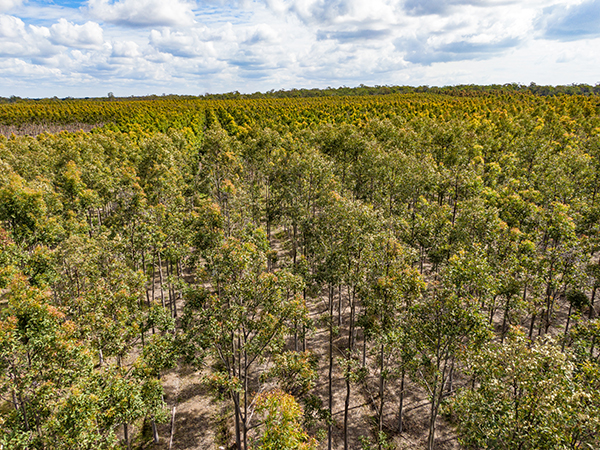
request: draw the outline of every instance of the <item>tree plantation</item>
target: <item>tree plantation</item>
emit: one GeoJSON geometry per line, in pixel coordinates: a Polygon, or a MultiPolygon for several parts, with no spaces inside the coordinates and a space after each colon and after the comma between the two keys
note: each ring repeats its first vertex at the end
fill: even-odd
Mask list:
{"type": "Polygon", "coordinates": [[[424,449],[600,449],[600,99],[595,92],[471,87],[429,90],[361,89],[341,95],[277,95],[251,96],[20,100],[0,103],[0,232],[0,448],[7,449],[424,449]]]}

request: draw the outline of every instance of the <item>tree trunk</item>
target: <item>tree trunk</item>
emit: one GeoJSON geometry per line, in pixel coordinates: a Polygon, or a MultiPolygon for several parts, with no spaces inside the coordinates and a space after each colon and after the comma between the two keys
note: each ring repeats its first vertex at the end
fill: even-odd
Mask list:
{"type": "Polygon", "coordinates": [[[490,309],[489,322],[490,326],[493,322],[493,318],[495,311],[497,294],[496,296],[495,294],[492,300],[492,304],[490,309]]]}
{"type": "Polygon", "coordinates": [[[401,380],[399,400],[399,413],[398,428],[398,432],[400,435],[403,431],[403,403],[405,394],[404,390],[405,384],[405,370],[403,367],[401,374],[401,380]]]}
{"type": "Polygon", "coordinates": [[[450,393],[452,392],[453,386],[453,380],[454,370],[455,360],[453,356],[451,363],[450,372],[449,371],[448,381],[447,392],[450,393]]]}
{"type": "Polygon", "coordinates": [[[534,326],[536,318],[536,314],[535,311],[532,315],[529,331],[529,338],[531,341],[533,334],[534,326]]]}
{"type": "Polygon", "coordinates": [[[590,320],[593,319],[594,311],[594,305],[597,288],[598,286],[595,285],[592,291],[591,302],[590,300],[589,318],[590,320]]]}
{"type": "Polygon", "coordinates": [[[338,292],[339,296],[338,301],[338,326],[341,327],[342,325],[342,287],[340,284],[338,287],[338,292]]]}
{"type": "Polygon", "coordinates": [[[173,304],[172,285],[170,280],[172,279],[172,265],[168,259],[167,258],[166,264],[167,284],[167,291],[168,295],[169,309],[171,313],[171,317],[175,317],[173,315],[173,304]]]}
{"type": "Polygon", "coordinates": [[[153,440],[154,443],[157,444],[159,443],[159,436],[156,423],[154,419],[155,418],[152,418],[151,423],[152,426],[153,440]]]}
{"type": "Polygon", "coordinates": [[[366,337],[364,334],[364,330],[363,333],[363,340],[362,359],[362,367],[364,368],[366,365],[366,344],[367,342],[366,337]]]}
{"type": "MultiPolygon", "coordinates": [[[[347,353],[346,358],[348,358],[348,364],[347,371],[349,371],[351,367],[350,362],[350,358],[352,358],[354,343],[354,315],[355,311],[354,294],[350,295],[350,289],[348,286],[348,299],[350,303],[350,319],[348,337],[347,353]]],[[[346,394],[344,412],[344,450],[348,450],[348,430],[349,408],[351,389],[349,373],[346,373],[346,394]]],[[[340,290],[340,298],[341,296],[341,288],[340,290]]]]}
{"type": "Polygon", "coordinates": [[[435,431],[437,414],[437,387],[434,386],[434,394],[432,400],[430,412],[430,416],[429,429],[427,449],[430,450],[434,450],[435,435],[435,431]]]}
{"type": "Polygon", "coordinates": [[[328,382],[328,409],[329,413],[328,436],[328,450],[332,450],[332,408],[333,398],[332,383],[333,361],[333,299],[334,289],[332,284],[330,284],[329,289],[329,359],[328,382]]]}
{"type": "MultiPolygon", "coordinates": [[[[18,394],[20,404],[20,408],[23,412],[23,418],[26,431],[30,430],[29,422],[27,414],[27,409],[26,404],[23,400],[21,393],[19,391],[19,396],[18,394]]],[[[593,348],[592,351],[593,353],[593,348]]]]}
{"type": "Polygon", "coordinates": [[[235,417],[235,426],[236,446],[236,450],[242,450],[241,437],[240,411],[239,402],[239,394],[235,392],[232,396],[234,401],[235,417]]]}
{"type": "Polygon", "coordinates": [[[293,226],[293,263],[294,267],[296,265],[297,257],[297,225],[294,221],[293,226]]]}
{"type": "Polygon", "coordinates": [[[351,389],[350,381],[348,373],[345,380],[346,384],[346,395],[344,409],[344,450],[348,450],[348,426],[349,412],[349,408],[351,389]]]}
{"type": "MultiPolygon", "coordinates": [[[[306,349],[307,340],[306,333],[306,326],[303,322],[302,327],[302,349],[305,353],[306,349]]],[[[306,304],[306,288],[304,288],[303,291],[303,299],[306,304]]]]}
{"type": "Polygon", "coordinates": [[[19,410],[19,405],[14,387],[11,390],[13,406],[16,412],[17,411],[19,410]]]}
{"type": "MultiPolygon", "coordinates": [[[[385,384],[384,375],[384,345],[381,345],[380,350],[380,363],[379,386],[379,400],[378,423],[378,427],[379,435],[381,435],[383,428],[384,399],[384,382],[385,384]]],[[[382,443],[380,439],[378,439],[378,446],[379,450],[383,449],[382,448],[382,443]]]]}
{"type": "Polygon", "coordinates": [[[506,325],[508,320],[508,316],[510,307],[511,296],[509,294],[507,297],[505,306],[504,311],[502,327],[501,332],[501,344],[503,343],[505,338],[506,332],[506,325]]]}
{"type": "Polygon", "coordinates": [[[161,254],[162,253],[158,252],[159,270],[159,280],[160,288],[161,304],[164,309],[166,306],[164,297],[163,282],[162,261],[161,254]]]}
{"type": "MultiPolygon", "coordinates": [[[[244,394],[243,392],[244,400],[244,413],[242,419],[243,442],[243,446],[244,450],[248,449],[247,441],[247,437],[248,425],[247,421],[248,413],[248,372],[247,353],[244,348],[244,363],[243,367],[244,377],[244,394]]],[[[246,341],[244,346],[246,349],[246,341]]]]}
{"type": "Polygon", "coordinates": [[[169,450],[171,450],[174,436],[175,430],[176,407],[177,406],[174,406],[172,412],[171,428],[169,444],[169,450]]]}
{"type": "Polygon", "coordinates": [[[123,423],[124,438],[126,445],[127,449],[130,450],[131,450],[131,445],[129,435],[129,428],[127,423],[125,423],[124,425],[123,423]]]}

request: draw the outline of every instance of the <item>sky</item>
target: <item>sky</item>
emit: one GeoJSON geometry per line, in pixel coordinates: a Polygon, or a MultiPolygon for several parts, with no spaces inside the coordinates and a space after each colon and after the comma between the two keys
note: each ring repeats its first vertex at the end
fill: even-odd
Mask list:
{"type": "Polygon", "coordinates": [[[551,84],[600,83],[600,0],[196,0],[0,0],[0,97],[90,97],[143,95],[219,93],[237,91],[244,93],[282,89],[374,85],[445,86],[463,84],[551,84]]]}

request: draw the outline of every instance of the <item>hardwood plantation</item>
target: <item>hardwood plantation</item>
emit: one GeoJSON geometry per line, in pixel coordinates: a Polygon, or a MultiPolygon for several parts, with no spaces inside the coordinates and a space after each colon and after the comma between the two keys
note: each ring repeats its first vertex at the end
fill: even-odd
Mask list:
{"type": "Polygon", "coordinates": [[[182,97],[35,101],[15,99],[0,105],[0,170],[0,448],[9,449],[179,448],[177,438],[195,428],[195,436],[211,434],[210,448],[247,449],[471,448],[512,449],[563,449],[600,448],[600,258],[600,98],[591,91],[574,94],[470,86],[456,89],[302,98],[206,98],[182,97]],[[190,372],[210,406],[199,419],[178,426],[177,399],[164,395],[169,376],[190,372]]]}

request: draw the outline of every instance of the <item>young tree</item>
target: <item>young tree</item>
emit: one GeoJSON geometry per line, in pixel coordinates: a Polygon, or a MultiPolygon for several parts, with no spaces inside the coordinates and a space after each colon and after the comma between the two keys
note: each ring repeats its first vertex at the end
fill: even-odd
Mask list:
{"type": "Polygon", "coordinates": [[[413,269],[410,264],[410,255],[399,243],[386,233],[375,237],[370,257],[370,265],[365,281],[360,287],[360,295],[363,300],[363,315],[361,319],[366,334],[374,345],[379,383],[379,404],[377,414],[379,435],[383,432],[383,423],[385,396],[385,383],[393,376],[399,374],[402,380],[399,410],[399,429],[402,429],[402,411],[404,379],[410,352],[410,344],[405,332],[409,318],[409,310],[420,296],[425,285],[417,270],[413,269]]]}
{"type": "Polygon", "coordinates": [[[488,337],[489,333],[485,320],[478,310],[476,303],[469,298],[460,297],[455,293],[437,285],[433,291],[424,297],[423,301],[416,304],[411,308],[410,317],[406,322],[415,354],[411,362],[411,369],[414,377],[426,389],[431,403],[430,407],[428,440],[427,449],[433,450],[435,439],[436,423],[440,407],[445,394],[445,387],[452,369],[452,363],[464,350],[473,346],[481,345],[488,337]]]}
{"type": "Polygon", "coordinates": [[[234,405],[236,429],[236,445],[239,450],[248,449],[247,437],[250,417],[249,408],[251,397],[249,385],[254,373],[254,368],[260,358],[277,351],[282,347],[285,336],[297,321],[307,320],[307,310],[303,300],[297,293],[302,290],[302,280],[286,271],[266,272],[266,257],[268,243],[264,232],[259,229],[250,232],[243,240],[231,237],[224,240],[221,246],[213,251],[209,258],[207,268],[214,291],[211,295],[202,291],[194,293],[188,304],[184,321],[189,348],[213,355],[222,365],[222,369],[210,377],[210,381],[226,390],[234,405]]]}
{"type": "Polygon", "coordinates": [[[579,374],[568,353],[562,353],[559,346],[551,339],[538,339],[532,345],[519,330],[513,330],[504,344],[488,343],[484,347],[469,354],[470,373],[475,381],[472,389],[464,389],[451,404],[463,444],[479,448],[510,449],[532,449],[596,448],[599,443],[600,420],[597,414],[599,396],[580,382],[597,373],[589,366],[583,369],[579,374]]]}
{"type": "Polygon", "coordinates": [[[295,400],[293,396],[282,391],[277,390],[259,394],[256,399],[256,411],[258,415],[264,417],[262,425],[263,431],[260,435],[254,448],[258,450],[278,450],[282,449],[297,450],[317,450],[317,441],[310,437],[302,428],[301,424],[302,410],[299,404],[295,400]]]}

